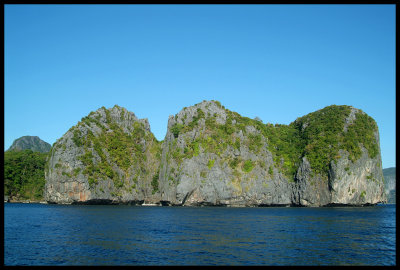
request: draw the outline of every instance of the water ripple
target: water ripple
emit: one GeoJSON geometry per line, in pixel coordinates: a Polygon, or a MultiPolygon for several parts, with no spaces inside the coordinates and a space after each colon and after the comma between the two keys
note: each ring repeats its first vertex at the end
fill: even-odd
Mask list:
{"type": "Polygon", "coordinates": [[[6,265],[394,265],[396,261],[395,222],[395,205],[361,208],[255,208],[171,207],[99,206],[92,205],[78,206],[20,204],[5,204],[4,259],[6,265]]]}

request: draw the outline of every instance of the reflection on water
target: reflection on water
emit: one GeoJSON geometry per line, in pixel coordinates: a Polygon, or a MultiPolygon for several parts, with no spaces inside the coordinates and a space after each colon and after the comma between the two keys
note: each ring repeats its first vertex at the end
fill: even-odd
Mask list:
{"type": "Polygon", "coordinates": [[[12,265],[395,265],[395,205],[357,208],[229,208],[207,207],[158,207],[77,205],[73,206],[21,204],[5,204],[5,265],[12,265]]]}

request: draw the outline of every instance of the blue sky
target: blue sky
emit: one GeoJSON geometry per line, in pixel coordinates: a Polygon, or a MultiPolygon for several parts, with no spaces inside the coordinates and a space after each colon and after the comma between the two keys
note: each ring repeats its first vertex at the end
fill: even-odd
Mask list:
{"type": "Polygon", "coordinates": [[[168,116],[178,113],[181,109],[206,100],[217,100],[228,109],[251,118],[258,116],[265,123],[288,124],[299,117],[330,105],[350,105],[361,109],[377,121],[380,133],[383,168],[395,167],[395,5],[9,5],[5,5],[4,12],[5,79],[4,84],[4,149],[8,149],[14,140],[25,135],[38,136],[51,145],[83,117],[103,106],[109,108],[117,104],[133,112],[140,118],[148,118],[151,128],[157,139],[162,140],[166,133],[168,116]]]}

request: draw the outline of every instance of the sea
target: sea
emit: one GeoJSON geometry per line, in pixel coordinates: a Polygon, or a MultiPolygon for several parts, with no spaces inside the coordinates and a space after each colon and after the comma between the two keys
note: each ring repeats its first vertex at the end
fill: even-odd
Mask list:
{"type": "Polygon", "coordinates": [[[60,266],[67,265],[211,265],[236,265],[247,266],[251,265],[274,266],[335,265],[396,265],[396,205],[391,204],[362,207],[328,207],[316,208],[294,207],[187,207],[108,205],[69,205],[4,203],[4,265],[44,265],[60,266]]]}

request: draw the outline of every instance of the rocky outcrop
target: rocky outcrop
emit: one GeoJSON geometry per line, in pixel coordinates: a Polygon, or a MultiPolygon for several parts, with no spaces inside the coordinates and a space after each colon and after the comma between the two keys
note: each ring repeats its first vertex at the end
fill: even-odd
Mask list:
{"type": "Polygon", "coordinates": [[[246,206],[288,205],[311,206],[342,205],[359,205],[374,204],[387,200],[384,194],[378,131],[375,121],[360,110],[349,106],[331,106],[298,119],[289,125],[265,125],[258,121],[241,116],[226,109],[216,101],[205,101],[192,107],[185,108],[175,116],[169,116],[168,129],[163,145],[162,164],[160,177],[162,200],[173,205],[223,205],[246,206]]]}
{"type": "Polygon", "coordinates": [[[258,119],[249,119],[227,109],[217,101],[204,101],[193,106],[185,108],[175,115],[169,117],[167,133],[162,144],[156,141],[146,120],[139,120],[131,113],[117,106],[111,109],[102,108],[86,117],[53,145],[46,173],[46,197],[49,202],[62,203],[107,203],[150,202],[165,205],[283,206],[295,205],[300,206],[358,205],[374,204],[386,201],[383,183],[378,129],[375,121],[360,110],[349,106],[330,106],[297,119],[289,125],[264,124],[258,119]]]}
{"type": "Polygon", "coordinates": [[[130,204],[159,201],[158,180],[159,154],[160,150],[159,143],[151,132],[147,119],[137,119],[135,115],[123,108],[116,106],[110,109],[101,108],[95,112],[91,113],[69,131],[53,145],[45,171],[46,182],[44,196],[49,203],[130,203],[130,204]]]}
{"type": "Polygon", "coordinates": [[[206,101],[184,109],[174,117],[169,117],[167,134],[163,143],[160,177],[162,200],[173,205],[218,205],[241,206],[272,205],[291,205],[290,193],[292,182],[275,167],[272,155],[267,149],[267,139],[262,136],[254,122],[260,122],[246,118],[225,109],[218,102],[206,101]],[[253,144],[250,138],[258,144],[253,144]]]}
{"type": "Polygon", "coordinates": [[[314,174],[310,164],[306,157],[303,157],[300,165],[295,176],[296,183],[293,187],[292,200],[293,204],[303,206],[320,206],[327,205],[331,203],[331,191],[327,178],[319,174],[314,174]]]}
{"type": "Polygon", "coordinates": [[[381,164],[382,164],[380,150],[378,129],[375,121],[360,110],[347,106],[336,106],[335,113],[329,116],[328,107],[295,121],[294,125],[307,123],[307,127],[302,129],[302,133],[307,133],[307,129],[317,126],[319,131],[313,130],[312,135],[305,134],[306,140],[305,154],[297,172],[293,199],[295,204],[306,206],[345,205],[362,205],[375,204],[386,201],[381,164]],[[306,156],[314,156],[315,161],[314,172],[306,156]],[[318,149],[307,151],[307,147],[320,144],[318,149]],[[318,159],[326,164],[322,169],[318,167],[318,159]],[[314,151],[318,153],[316,160],[314,151]],[[328,141],[328,143],[321,143],[321,141],[328,141]],[[334,131],[328,134],[327,130],[334,131]]]}
{"type": "Polygon", "coordinates": [[[387,198],[388,203],[395,204],[396,202],[396,168],[394,167],[389,168],[383,169],[383,174],[385,185],[385,191],[387,198]]]}
{"type": "Polygon", "coordinates": [[[25,136],[15,139],[13,143],[7,151],[14,151],[31,150],[35,152],[43,152],[41,153],[49,152],[51,148],[50,144],[42,140],[37,136],[25,136]]]}
{"type": "Polygon", "coordinates": [[[384,191],[383,175],[382,174],[380,155],[374,158],[369,157],[366,149],[362,149],[362,157],[353,163],[347,157],[348,153],[341,151],[341,158],[336,161],[331,161],[331,166],[329,178],[329,182],[331,191],[331,204],[354,205],[375,204],[386,201],[386,197],[384,191]]]}

